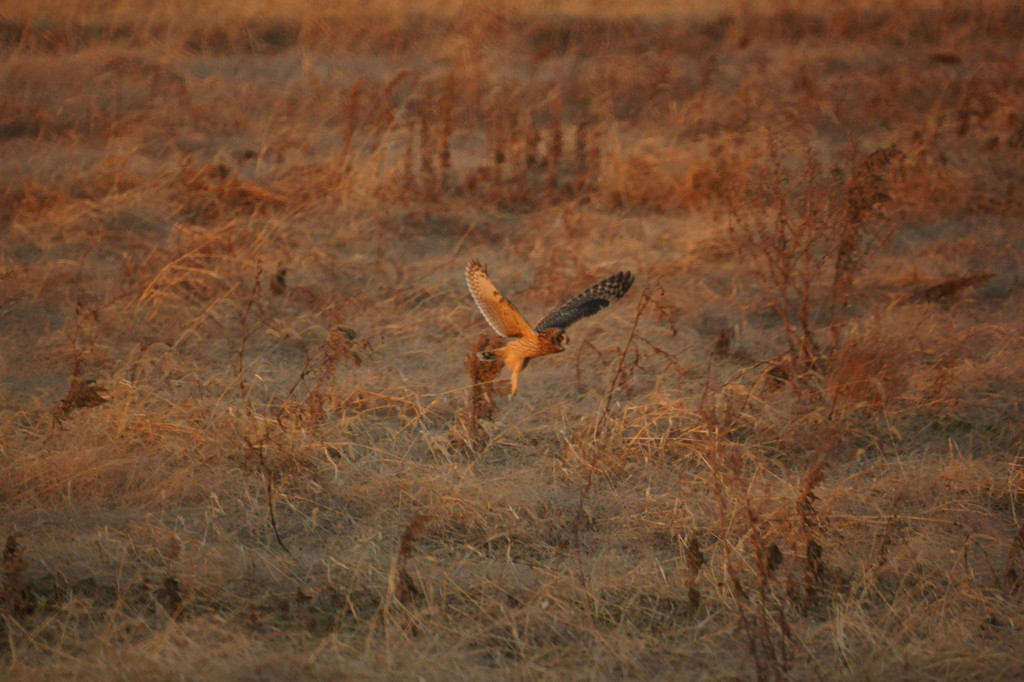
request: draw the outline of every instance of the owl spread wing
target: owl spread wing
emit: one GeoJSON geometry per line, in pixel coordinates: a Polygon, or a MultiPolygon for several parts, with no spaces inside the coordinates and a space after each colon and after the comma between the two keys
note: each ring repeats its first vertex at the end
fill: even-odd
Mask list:
{"type": "Polygon", "coordinates": [[[626,294],[632,285],[634,278],[631,272],[620,272],[593,285],[568,301],[544,318],[535,328],[538,332],[544,329],[553,327],[565,329],[578,320],[595,314],[626,294]]]}
{"type": "Polygon", "coordinates": [[[497,333],[506,337],[520,337],[526,335],[533,335],[533,331],[514,305],[500,294],[489,278],[485,267],[476,260],[472,260],[466,268],[466,278],[469,290],[478,307],[488,322],[497,333]]]}

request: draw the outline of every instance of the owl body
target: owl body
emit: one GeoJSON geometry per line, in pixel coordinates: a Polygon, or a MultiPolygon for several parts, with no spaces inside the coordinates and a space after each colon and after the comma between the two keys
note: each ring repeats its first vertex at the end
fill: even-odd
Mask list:
{"type": "Polygon", "coordinates": [[[501,360],[512,373],[511,394],[516,392],[519,374],[527,365],[532,358],[563,352],[568,345],[568,335],[556,328],[550,328],[532,336],[513,338],[506,346],[492,351],[484,351],[478,354],[479,359],[492,361],[501,360]]]}
{"type": "Polygon", "coordinates": [[[512,303],[500,294],[489,278],[485,267],[474,259],[467,267],[466,278],[470,292],[481,312],[495,331],[511,340],[502,348],[478,353],[481,360],[502,361],[511,372],[511,396],[516,394],[519,375],[531,358],[558,353],[565,350],[569,342],[565,329],[575,321],[594,314],[620,298],[628,291],[634,280],[630,272],[621,272],[597,283],[565,303],[547,316],[535,327],[530,326],[512,303]]]}

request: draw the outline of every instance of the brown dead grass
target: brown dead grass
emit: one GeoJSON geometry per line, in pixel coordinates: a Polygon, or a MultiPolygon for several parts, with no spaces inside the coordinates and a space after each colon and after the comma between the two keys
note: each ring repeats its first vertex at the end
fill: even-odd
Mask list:
{"type": "Polygon", "coordinates": [[[1024,592],[1022,278],[1023,14],[1015,3],[824,3],[798,11],[783,3],[655,4],[625,13],[614,3],[429,4],[331,10],[298,0],[203,9],[172,2],[144,9],[136,3],[8,3],[0,23],[0,478],[5,544],[0,602],[3,679],[607,679],[1018,679],[1024,675],[1024,592]],[[531,319],[602,276],[627,267],[638,275],[635,293],[574,329],[571,351],[530,365],[513,400],[470,353],[487,327],[464,291],[463,266],[473,256],[487,262],[499,286],[531,319]]]}

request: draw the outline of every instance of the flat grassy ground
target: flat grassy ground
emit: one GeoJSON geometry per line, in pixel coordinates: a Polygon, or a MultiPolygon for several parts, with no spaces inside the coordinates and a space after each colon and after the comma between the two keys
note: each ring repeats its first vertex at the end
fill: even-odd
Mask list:
{"type": "Polygon", "coordinates": [[[339,9],[312,0],[206,8],[206,3],[11,2],[0,7],[0,542],[6,541],[0,595],[0,676],[6,680],[219,679],[1024,679],[1024,290],[1024,11],[1017,2],[869,3],[736,3],[734,10],[651,2],[629,16],[609,3],[440,3],[417,10],[370,2],[339,9]],[[570,351],[531,363],[511,400],[505,382],[472,388],[487,369],[468,358],[487,326],[466,291],[463,270],[472,257],[486,262],[496,283],[532,321],[597,279],[630,268],[638,281],[622,302],[572,328],[570,351]]]}

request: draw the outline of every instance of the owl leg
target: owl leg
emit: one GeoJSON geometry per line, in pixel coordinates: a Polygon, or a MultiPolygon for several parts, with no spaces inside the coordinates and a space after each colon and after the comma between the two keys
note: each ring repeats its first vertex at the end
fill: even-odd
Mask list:
{"type": "Polygon", "coordinates": [[[515,395],[517,390],[519,375],[526,363],[523,358],[508,358],[513,361],[507,363],[507,365],[511,371],[511,378],[510,397],[515,395]]]}
{"type": "Polygon", "coordinates": [[[482,361],[497,361],[502,360],[507,362],[507,346],[506,346],[492,350],[485,350],[477,352],[477,358],[482,361]]]}

